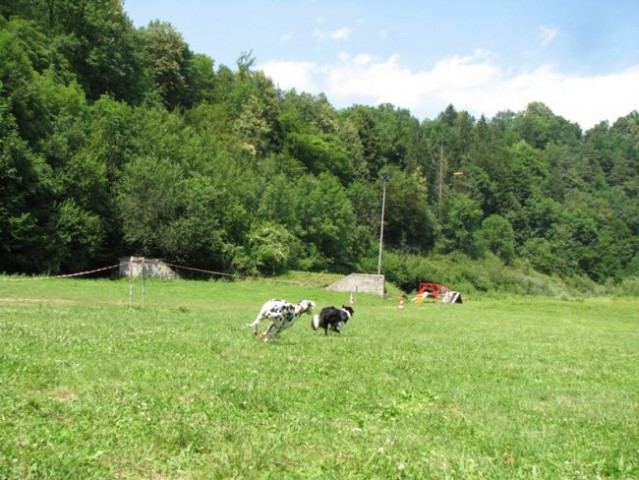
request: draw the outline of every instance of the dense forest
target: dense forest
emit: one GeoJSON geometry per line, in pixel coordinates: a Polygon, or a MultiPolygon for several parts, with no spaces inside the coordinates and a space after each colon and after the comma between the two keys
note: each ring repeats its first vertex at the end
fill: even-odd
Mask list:
{"type": "MultiPolygon", "coordinates": [[[[278,89],[256,66],[251,52],[240,52],[232,69],[192,50],[172,24],[158,20],[136,30],[119,0],[4,0],[0,6],[0,273],[69,273],[109,265],[123,255],[159,256],[173,263],[244,275],[274,275],[290,270],[376,273],[383,188],[386,193],[384,225],[385,272],[410,286],[430,273],[409,268],[410,261],[445,256],[459,262],[492,261],[511,268],[525,268],[558,278],[581,277],[600,284],[617,283],[639,275],[639,113],[635,110],[611,124],[602,122],[586,132],[533,99],[523,112],[502,111],[492,118],[477,118],[451,105],[433,119],[417,120],[409,111],[389,104],[335,109],[325,96],[278,89]]],[[[596,99],[583,98],[585,108],[596,99]]]]}

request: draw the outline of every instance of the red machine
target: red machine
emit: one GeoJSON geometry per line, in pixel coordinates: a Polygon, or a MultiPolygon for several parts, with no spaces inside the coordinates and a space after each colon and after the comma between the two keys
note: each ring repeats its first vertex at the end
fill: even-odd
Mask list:
{"type": "Polygon", "coordinates": [[[418,296],[427,297],[432,297],[438,299],[450,289],[446,285],[435,283],[430,282],[428,283],[419,283],[418,296]]]}

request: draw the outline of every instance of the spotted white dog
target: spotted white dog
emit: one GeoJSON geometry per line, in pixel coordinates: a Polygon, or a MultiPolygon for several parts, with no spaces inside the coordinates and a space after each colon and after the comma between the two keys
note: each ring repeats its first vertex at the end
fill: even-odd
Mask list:
{"type": "Polygon", "coordinates": [[[247,324],[255,329],[255,334],[258,335],[258,326],[263,319],[270,319],[271,322],[265,331],[259,335],[266,342],[276,338],[280,333],[293,325],[303,313],[311,314],[316,302],[308,300],[302,300],[296,305],[283,300],[274,299],[266,302],[262,307],[254,322],[247,324]]]}

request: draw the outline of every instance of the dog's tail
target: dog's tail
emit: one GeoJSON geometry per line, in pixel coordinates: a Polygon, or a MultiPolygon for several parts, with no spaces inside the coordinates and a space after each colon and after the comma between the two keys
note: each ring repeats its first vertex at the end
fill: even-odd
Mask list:
{"type": "Polygon", "coordinates": [[[320,322],[320,318],[318,314],[317,314],[313,316],[311,323],[313,330],[317,330],[319,327],[320,322]]]}

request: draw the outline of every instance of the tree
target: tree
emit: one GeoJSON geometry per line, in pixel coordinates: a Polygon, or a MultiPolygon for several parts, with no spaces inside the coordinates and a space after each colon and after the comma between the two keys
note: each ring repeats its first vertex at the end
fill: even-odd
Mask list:
{"type": "Polygon", "coordinates": [[[61,168],[84,146],[87,137],[88,107],[83,91],[76,82],[71,82],[68,86],[57,82],[51,73],[47,72],[43,75],[39,75],[34,79],[33,86],[38,91],[44,106],[44,113],[48,120],[43,125],[42,137],[37,143],[36,148],[44,154],[47,160],[52,166],[61,168]]]}
{"type": "Polygon", "coordinates": [[[482,220],[481,228],[479,232],[479,236],[484,246],[498,257],[507,265],[512,263],[515,258],[515,241],[513,229],[509,222],[504,217],[494,214],[482,220]]]}
{"type": "Polygon", "coordinates": [[[169,23],[155,20],[149,23],[148,27],[141,29],[144,42],[144,55],[154,84],[161,96],[166,107],[171,110],[178,106],[189,107],[193,104],[192,93],[190,89],[194,70],[192,66],[192,53],[183,39],[182,35],[169,23]]]}
{"type": "Polygon", "coordinates": [[[46,69],[51,67],[52,59],[56,59],[56,52],[52,49],[49,41],[44,33],[40,30],[35,22],[17,16],[12,18],[7,22],[0,20],[0,27],[16,46],[26,53],[32,68],[39,73],[43,73],[46,69]]]}
{"type": "Polygon", "coordinates": [[[269,146],[271,131],[271,126],[266,116],[265,112],[256,96],[250,95],[243,105],[239,114],[234,123],[234,131],[244,142],[244,147],[255,154],[263,155],[268,150],[269,146]]]}
{"type": "Polygon", "coordinates": [[[296,230],[299,226],[299,220],[296,215],[295,204],[294,187],[293,183],[289,181],[287,175],[279,174],[272,178],[266,186],[265,190],[261,198],[258,214],[259,218],[272,223],[275,223],[290,230],[296,230]]]}
{"type": "Polygon", "coordinates": [[[356,243],[357,238],[352,207],[344,189],[335,176],[328,173],[322,173],[316,178],[310,175],[300,178],[295,189],[296,203],[300,227],[296,234],[306,245],[305,258],[301,265],[313,270],[323,270],[327,269],[343,272],[351,269],[359,256],[356,243]]]}
{"type": "Polygon", "coordinates": [[[544,238],[534,237],[527,238],[523,246],[523,257],[529,261],[531,266],[536,270],[547,275],[560,275],[565,277],[569,275],[570,268],[566,259],[559,255],[550,240],[544,238]]]}
{"type": "Polygon", "coordinates": [[[364,150],[355,125],[347,118],[342,116],[338,118],[338,134],[343,144],[348,151],[350,162],[352,162],[355,178],[361,180],[365,180],[369,178],[369,169],[364,156],[364,150]]]}
{"type": "Polygon", "coordinates": [[[526,238],[533,237],[550,238],[554,231],[555,225],[562,222],[562,205],[552,198],[538,194],[529,199],[526,206],[525,211],[522,211],[522,222],[524,222],[525,226],[520,227],[520,234],[526,238]],[[521,231],[524,227],[526,231],[521,231]]]}
{"type": "Polygon", "coordinates": [[[606,224],[600,227],[598,238],[598,247],[599,259],[592,267],[591,272],[592,278],[599,282],[602,282],[608,279],[619,281],[623,279],[625,267],[631,263],[636,254],[637,246],[637,242],[627,225],[618,219],[612,216],[606,224]]]}
{"type": "Polygon", "coordinates": [[[307,133],[311,132],[334,133],[338,130],[338,120],[336,111],[330,104],[324,95],[314,96],[308,93],[297,93],[294,89],[284,92],[279,109],[278,121],[282,129],[284,136],[290,132],[307,133]]]}
{"type": "Polygon", "coordinates": [[[125,103],[118,101],[105,94],[91,106],[89,112],[90,121],[89,136],[86,142],[86,147],[88,151],[106,166],[110,187],[118,183],[122,170],[136,152],[135,141],[139,133],[140,122],[133,120],[133,109],[125,103]]]}
{"type": "Polygon", "coordinates": [[[54,271],[73,272],[79,272],[93,265],[94,259],[100,252],[103,242],[103,229],[100,217],[78,206],[72,198],[62,202],[55,216],[55,230],[57,238],[55,252],[52,260],[54,271]]]}
{"type": "Polygon", "coordinates": [[[543,149],[550,143],[575,145],[581,138],[582,133],[580,128],[577,124],[569,122],[562,117],[555,115],[547,106],[540,102],[533,102],[529,104],[524,112],[516,117],[514,127],[525,141],[534,148],[539,149],[543,149]]]}
{"type": "Polygon", "coordinates": [[[599,259],[598,251],[599,235],[597,225],[594,219],[586,210],[579,208],[575,208],[564,211],[563,223],[557,229],[563,234],[559,237],[563,240],[562,248],[559,250],[559,254],[567,258],[573,274],[578,274],[583,272],[593,278],[594,268],[599,259]]]}
{"type": "Polygon", "coordinates": [[[372,108],[358,105],[345,110],[341,113],[344,117],[356,130],[360,144],[362,148],[363,162],[366,166],[367,170],[367,179],[376,178],[382,167],[386,164],[386,160],[383,156],[381,133],[379,129],[378,121],[372,108]]]}
{"type": "Polygon", "coordinates": [[[465,254],[473,258],[477,258],[481,256],[483,252],[478,237],[478,231],[481,225],[482,217],[482,213],[477,202],[464,194],[450,197],[445,204],[445,212],[442,227],[442,248],[445,253],[457,251],[465,254]]]}
{"type": "Polygon", "coordinates": [[[54,267],[50,260],[54,250],[48,230],[54,193],[51,168],[42,158],[31,151],[25,141],[20,138],[15,119],[11,113],[8,100],[0,96],[0,271],[26,273],[42,272],[54,267]]]}
{"type": "Polygon", "coordinates": [[[318,174],[325,172],[329,172],[338,177],[345,185],[354,179],[354,169],[347,150],[338,136],[334,134],[316,134],[290,133],[286,140],[286,152],[293,157],[301,161],[308,169],[311,173],[318,174]]]}
{"type": "Polygon", "coordinates": [[[244,53],[238,60],[238,73],[232,80],[228,97],[229,113],[234,131],[243,142],[245,146],[253,151],[260,158],[271,153],[276,149],[279,129],[277,122],[279,103],[279,95],[271,79],[267,77],[260,71],[254,72],[250,70],[255,60],[250,53],[244,53]]]}
{"type": "Polygon", "coordinates": [[[482,167],[472,164],[467,166],[463,166],[457,175],[453,174],[451,187],[454,192],[462,192],[467,194],[479,204],[485,216],[493,214],[499,210],[498,186],[499,182],[492,180],[489,175],[482,167]]]}
{"type": "Polygon", "coordinates": [[[90,100],[95,100],[105,93],[112,94],[114,98],[136,104],[142,99],[147,86],[147,82],[140,46],[139,35],[122,9],[121,0],[100,0],[99,2],[86,0],[48,0],[46,7],[41,2],[40,19],[47,21],[49,34],[55,50],[61,53],[82,86],[90,100]]]}
{"type": "Polygon", "coordinates": [[[236,256],[234,263],[237,269],[243,272],[254,275],[258,274],[273,275],[281,274],[294,267],[299,258],[301,247],[299,240],[287,229],[279,224],[267,222],[257,225],[248,236],[246,254],[236,256]]]}
{"type": "Polygon", "coordinates": [[[0,29],[0,83],[2,87],[0,95],[9,100],[4,107],[9,109],[17,127],[21,138],[34,145],[41,139],[46,136],[46,132],[49,127],[48,122],[49,118],[45,108],[45,101],[40,94],[40,90],[33,87],[37,75],[31,63],[24,45],[10,28],[0,29]]]}
{"type": "Polygon", "coordinates": [[[175,164],[163,159],[152,157],[138,157],[126,167],[124,178],[118,193],[118,205],[123,223],[123,231],[125,240],[134,247],[135,252],[143,256],[163,255],[167,253],[163,247],[166,239],[162,237],[171,228],[171,224],[178,218],[183,211],[184,207],[183,171],[175,164]]]}
{"type": "Polygon", "coordinates": [[[548,175],[548,170],[541,157],[540,152],[536,151],[529,145],[525,142],[519,142],[510,148],[510,153],[512,165],[509,181],[509,186],[513,195],[520,205],[525,205],[548,175]]]}
{"type": "Polygon", "coordinates": [[[214,69],[214,60],[203,54],[194,54],[191,63],[191,72],[189,76],[191,78],[192,100],[193,106],[197,106],[203,102],[214,102],[216,97],[217,81],[214,69]]]}
{"type": "Polygon", "coordinates": [[[610,172],[611,183],[620,185],[626,190],[629,195],[637,193],[636,185],[639,169],[639,113],[635,110],[625,117],[619,118],[613,125],[611,129],[615,150],[620,153],[610,172]]]}
{"type": "MultiPolygon", "coordinates": [[[[425,179],[419,168],[409,174],[393,168],[389,173],[390,180],[388,184],[385,212],[385,223],[384,236],[386,243],[391,246],[424,254],[428,253],[434,246],[438,233],[437,222],[428,204],[428,191],[425,179]]],[[[383,191],[380,184],[379,192],[383,191]]]]}
{"type": "Polygon", "coordinates": [[[380,154],[388,163],[397,166],[405,166],[416,162],[414,158],[408,158],[409,156],[414,157],[416,148],[414,143],[417,138],[419,129],[419,124],[417,120],[411,116],[409,110],[396,108],[390,104],[382,104],[372,111],[377,120],[377,128],[379,139],[380,154]]]}

